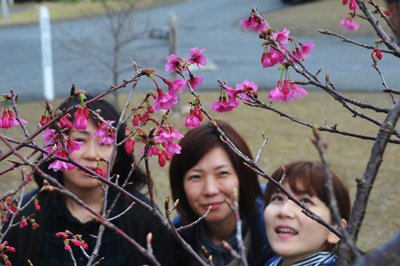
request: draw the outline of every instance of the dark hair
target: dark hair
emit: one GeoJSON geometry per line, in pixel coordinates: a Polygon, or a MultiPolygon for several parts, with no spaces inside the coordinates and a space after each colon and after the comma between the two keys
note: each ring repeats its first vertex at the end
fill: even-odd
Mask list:
{"type": "MultiPolygon", "coordinates": [[[[253,211],[256,198],[262,194],[256,173],[246,166],[243,159],[241,158],[226,144],[221,141],[220,135],[214,126],[210,123],[191,130],[190,130],[179,143],[182,149],[180,154],[175,154],[171,160],[169,172],[169,177],[173,200],[179,199],[179,203],[177,208],[179,213],[184,220],[189,223],[194,221],[199,217],[191,208],[188,202],[184,189],[183,180],[186,173],[189,170],[199,162],[207,152],[216,147],[222,147],[227,153],[234,167],[239,179],[239,208],[241,217],[243,218],[250,215],[253,211]]],[[[221,129],[242,153],[252,159],[251,152],[243,138],[228,124],[221,121],[216,122],[221,129]]]]}
{"type": "MultiPolygon", "coordinates": [[[[327,177],[324,167],[320,162],[299,161],[295,161],[284,165],[286,176],[284,180],[295,194],[299,194],[305,191],[311,196],[316,196],[329,207],[330,205],[329,201],[328,188],[326,187],[327,177]]],[[[341,217],[347,221],[350,219],[351,205],[348,188],[342,180],[344,176],[337,168],[330,167],[330,171],[332,175],[332,179],[334,194],[338,204],[338,207],[341,217]]],[[[273,194],[281,190],[271,182],[269,182],[265,191],[264,202],[266,207],[270,203],[271,197],[273,194]]],[[[271,177],[275,180],[279,182],[284,174],[284,170],[281,167],[273,173],[271,177]]],[[[330,245],[329,244],[328,250],[334,246],[330,245]]],[[[332,212],[330,217],[333,217],[332,212]]]]}
{"type": "MultiPolygon", "coordinates": [[[[114,161],[114,165],[111,171],[111,175],[118,174],[120,177],[118,181],[119,185],[123,184],[128,177],[130,170],[131,170],[134,159],[133,155],[128,155],[125,150],[124,145],[120,145],[117,149],[116,157],[114,161]]],[[[95,110],[101,110],[100,115],[106,120],[111,120],[116,121],[114,125],[119,121],[120,113],[112,104],[105,100],[99,100],[91,103],[87,105],[88,109],[95,110]]],[[[136,168],[132,175],[129,178],[129,182],[133,182],[133,188],[139,190],[147,184],[147,179],[141,168],[136,168]]],[[[49,165],[54,161],[51,160],[39,166],[39,167],[43,172],[56,178],[60,182],[62,183],[62,172],[60,171],[55,172],[51,169],[48,169],[49,165]]],[[[117,133],[117,141],[120,142],[125,138],[125,132],[126,124],[122,124],[117,133]]],[[[39,187],[43,187],[43,177],[35,171],[34,178],[39,187]]],[[[73,106],[79,104],[79,99],[75,98],[69,106],[73,106]]],[[[66,107],[66,103],[64,102],[55,110],[62,110],[66,107]]],[[[74,108],[69,112],[72,120],[76,109],[74,108]]],[[[86,95],[86,101],[93,99],[92,95],[86,95]]],[[[93,121],[98,121],[91,113],[90,116],[93,121]]],[[[42,158],[43,154],[39,157],[42,158]]]]}

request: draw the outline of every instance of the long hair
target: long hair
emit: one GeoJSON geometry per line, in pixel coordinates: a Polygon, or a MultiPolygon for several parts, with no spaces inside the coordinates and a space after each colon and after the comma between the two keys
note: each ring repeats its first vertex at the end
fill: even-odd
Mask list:
{"type": "MultiPolygon", "coordinates": [[[[120,145],[117,149],[116,156],[113,167],[111,171],[111,175],[118,174],[120,177],[118,181],[119,185],[122,185],[129,177],[129,182],[133,183],[132,189],[141,190],[147,183],[147,179],[144,173],[140,168],[136,168],[132,175],[128,177],[130,170],[131,170],[134,159],[133,155],[128,155],[125,150],[124,146],[120,145]]],[[[105,100],[93,102],[87,105],[88,109],[95,110],[93,111],[100,110],[100,115],[106,120],[112,120],[118,122],[120,117],[120,113],[112,104],[105,100]]],[[[54,161],[50,160],[40,165],[39,167],[43,172],[56,178],[60,182],[62,183],[62,172],[60,171],[55,172],[47,167],[54,161]]],[[[125,131],[126,125],[122,124],[116,134],[117,142],[121,142],[125,137],[125,131]]],[[[43,177],[36,171],[33,178],[39,187],[43,187],[43,177]]],[[[73,106],[79,104],[79,99],[75,98],[69,106],[73,106]]],[[[64,102],[56,109],[61,110],[66,107],[66,103],[64,102]]],[[[74,108],[69,112],[72,120],[76,109],[74,108]]],[[[93,99],[94,96],[86,95],[86,100],[93,99]]],[[[97,125],[95,116],[90,115],[90,117],[95,123],[97,125]]],[[[39,158],[43,158],[43,153],[39,158]]]]}
{"type": "MultiPolygon", "coordinates": [[[[253,212],[256,198],[261,195],[261,191],[256,173],[249,169],[244,163],[243,159],[238,156],[234,151],[221,141],[219,133],[210,122],[197,128],[190,130],[180,142],[182,149],[180,154],[175,154],[171,160],[169,172],[169,177],[173,200],[179,199],[179,203],[177,208],[179,213],[184,220],[189,223],[195,220],[199,217],[191,208],[188,202],[184,188],[183,181],[186,172],[194,166],[212,149],[216,147],[222,147],[228,155],[234,167],[239,179],[239,207],[241,218],[247,217],[253,212]]],[[[241,152],[250,158],[252,158],[251,152],[243,138],[228,124],[221,121],[217,121],[218,125],[222,130],[241,152]]]]}

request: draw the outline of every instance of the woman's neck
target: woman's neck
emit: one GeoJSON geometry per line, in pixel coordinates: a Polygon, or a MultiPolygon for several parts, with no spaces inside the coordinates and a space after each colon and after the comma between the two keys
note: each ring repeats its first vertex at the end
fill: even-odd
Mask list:
{"type": "MultiPolygon", "coordinates": [[[[87,205],[94,210],[98,212],[101,212],[103,205],[104,198],[103,197],[103,191],[100,187],[97,189],[93,189],[87,190],[89,189],[81,190],[79,189],[69,190],[74,194],[80,199],[87,205]]],[[[64,198],[66,205],[72,216],[73,216],[79,220],[83,223],[87,222],[93,219],[93,214],[79,203],[70,197],[68,196],[64,198]]]]}
{"type": "Polygon", "coordinates": [[[234,215],[232,215],[226,220],[218,222],[207,222],[206,220],[206,233],[207,237],[211,240],[214,245],[217,246],[221,245],[223,240],[228,241],[232,235],[232,234],[235,230],[236,226],[236,220],[234,215]]]}

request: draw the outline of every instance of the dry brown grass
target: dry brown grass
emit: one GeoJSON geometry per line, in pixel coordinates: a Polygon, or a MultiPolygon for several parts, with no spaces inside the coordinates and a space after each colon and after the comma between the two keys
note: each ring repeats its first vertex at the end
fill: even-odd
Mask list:
{"type": "MultiPolygon", "coordinates": [[[[262,142],[261,131],[268,137],[268,142],[261,154],[259,163],[267,173],[272,173],[275,169],[288,162],[299,159],[310,160],[318,160],[319,158],[316,150],[310,142],[312,135],[311,129],[294,123],[274,113],[241,105],[233,112],[221,114],[211,112],[214,118],[224,120],[230,123],[241,133],[248,143],[255,156],[262,142]]],[[[398,185],[400,181],[400,167],[398,163],[398,145],[390,145],[387,150],[376,182],[370,198],[366,218],[362,228],[358,244],[363,248],[367,250],[373,249],[392,237],[398,230],[400,223],[398,217],[400,207],[397,203],[398,185]]],[[[290,103],[274,102],[274,107],[295,116],[308,122],[323,125],[326,117],[331,125],[338,124],[338,129],[367,135],[376,136],[378,128],[359,118],[354,118],[336,102],[324,93],[317,91],[312,91],[309,95],[290,103]]],[[[354,199],[356,189],[355,184],[355,179],[363,175],[370,155],[373,142],[327,133],[322,133],[323,139],[329,143],[328,156],[331,163],[340,167],[348,177],[346,181],[350,188],[352,199],[354,199]]],[[[159,206],[163,206],[163,201],[169,194],[168,165],[164,168],[158,167],[156,161],[152,160],[152,174],[156,188],[156,199],[159,206]]],[[[35,121],[39,120],[44,106],[44,102],[28,102],[19,104],[21,116],[30,122],[27,127],[31,133],[35,130],[35,121]]],[[[388,96],[376,93],[346,93],[347,96],[378,105],[391,106],[388,96]]],[[[0,195],[17,185],[21,181],[20,173],[16,170],[0,177],[0,195]]],[[[172,115],[170,121],[178,131],[185,133],[188,129],[184,127],[185,116],[172,115]]],[[[200,92],[201,98],[207,108],[211,102],[217,100],[218,92],[200,92]]],[[[0,133],[22,140],[22,130],[16,129],[7,131],[1,128],[0,133]]],[[[262,100],[267,101],[267,91],[262,91],[258,97],[262,100]]],[[[4,169],[11,163],[1,162],[0,169],[4,169]]],[[[186,92],[183,96],[183,102],[192,97],[186,92]]],[[[61,100],[55,100],[52,104],[56,107],[61,100]]],[[[0,143],[3,153],[8,149],[0,143]]],[[[385,119],[381,114],[377,119],[385,119]]],[[[40,137],[36,141],[41,142],[40,137]]]]}

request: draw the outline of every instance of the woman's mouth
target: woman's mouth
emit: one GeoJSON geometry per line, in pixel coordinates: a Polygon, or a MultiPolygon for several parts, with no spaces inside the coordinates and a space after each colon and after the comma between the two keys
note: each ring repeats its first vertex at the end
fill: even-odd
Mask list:
{"type": "Polygon", "coordinates": [[[275,229],[276,234],[277,232],[278,237],[283,238],[290,238],[298,234],[298,232],[294,229],[288,226],[277,226],[275,229]]]}

